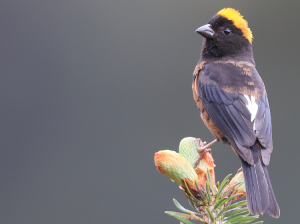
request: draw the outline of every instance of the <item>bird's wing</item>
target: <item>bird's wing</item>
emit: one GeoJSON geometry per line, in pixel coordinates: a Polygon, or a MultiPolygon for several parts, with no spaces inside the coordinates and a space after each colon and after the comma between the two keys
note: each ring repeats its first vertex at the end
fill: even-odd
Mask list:
{"type": "Polygon", "coordinates": [[[258,140],[263,147],[262,153],[263,161],[265,165],[269,164],[270,154],[272,151],[272,137],[271,118],[267,95],[257,98],[236,92],[226,92],[217,85],[212,85],[202,81],[204,79],[198,79],[197,87],[199,95],[203,103],[205,109],[212,120],[217,127],[230,142],[241,157],[250,164],[253,164],[254,162],[250,148],[258,140]]]}
{"type": "Polygon", "coordinates": [[[254,122],[255,122],[256,136],[259,142],[263,147],[262,152],[262,158],[265,165],[269,165],[270,159],[270,155],[273,150],[272,129],[271,116],[270,109],[268,101],[267,92],[263,97],[259,98],[260,102],[260,105],[257,112],[254,122]]]}

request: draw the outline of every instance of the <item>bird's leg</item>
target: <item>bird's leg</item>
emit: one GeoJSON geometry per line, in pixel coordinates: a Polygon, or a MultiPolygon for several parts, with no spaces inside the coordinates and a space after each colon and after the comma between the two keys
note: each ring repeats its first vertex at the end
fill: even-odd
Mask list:
{"type": "Polygon", "coordinates": [[[206,152],[210,152],[212,150],[208,148],[211,147],[211,146],[219,141],[218,139],[215,139],[211,142],[207,144],[208,143],[204,142],[200,139],[198,139],[198,144],[197,149],[199,153],[194,164],[193,165],[194,169],[196,167],[199,162],[203,157],[206,152]]]}
{"type": "Polygon", "coordinates": [[[214,139],[214,140],[207,144],[205,143],[207,142],[202,142],[201,139],[199,142],[200,143],[200,141],[201,141],[202,144],[200,144],[199,145],[198,149],[197,147],[199,153],[200,153],[204,150],[210,147],[219,141],[218,139],[214,139]]]}

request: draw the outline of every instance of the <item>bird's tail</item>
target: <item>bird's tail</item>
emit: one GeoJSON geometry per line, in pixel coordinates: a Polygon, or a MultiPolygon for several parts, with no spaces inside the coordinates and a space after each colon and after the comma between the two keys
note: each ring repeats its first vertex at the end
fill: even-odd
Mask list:
{"type": "Polygon", "coordinates": [[[246,188],[246,192],[247,204],[249,212],[253,215],[262,214],[266,211],[270,216],[277,218],[280,216],[280,210],[273,191],[268,172],[267,168],[259,158],[261,149],[255,144],[251,148],[252,153],[254,160],[254,165],[250,165],[245,161],[241,158],[246,188]]]}

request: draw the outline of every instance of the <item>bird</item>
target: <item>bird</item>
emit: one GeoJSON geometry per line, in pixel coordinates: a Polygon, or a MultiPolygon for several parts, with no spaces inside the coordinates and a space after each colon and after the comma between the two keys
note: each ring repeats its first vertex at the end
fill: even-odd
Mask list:
{"type": "Polygon", "coordinates": [[[198,147],[199,155],[207,150],[212,145],[220,141],[230,145],[241,161],[245,181],[247,205],[250,214],[255,215],[264,214],[265,211],[271,216],[277,218],[280,216],[280,209],[278,204],[272,187],[267,168],[270,162],[270,156],[273,150],[272,128],[270,108],[266,90],[264,83],[256,69],[253,53],[252,43],[253,37],[252,32],[248,26],[248,23],[240,13],[240,12],[232,8],[224,8],[214,15],[207,24],[198,28],[196,32],[204,37],[200,59],[194,69],[192,85],[193,95],[194,100],[200,112],[200,116],[206,126],[215,137],[216,139],[210,143],[205,143],[198,147]]]}

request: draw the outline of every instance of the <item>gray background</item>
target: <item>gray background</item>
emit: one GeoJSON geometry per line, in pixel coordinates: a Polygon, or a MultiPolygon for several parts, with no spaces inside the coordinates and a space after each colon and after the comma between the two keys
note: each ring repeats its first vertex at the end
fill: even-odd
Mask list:
{"type": "MultiPolygon", "coordinates": [[[[188,203],[177,185],[158,172],[154,166],[153,157],[156,151],[164,149],[178,150],[178,144],[183,137],[194,136],[209,141],[214,138],[203,124],[193,101],[191,87],[192,73],[198,60],[203,38],[194,32],[196,28],[207,23],[212,16],[225,6],[238,9],[249,23],[254,35],[253,47],[258,70],[266,85],[272,110],[274,149],[269,170],[275,193],[281,208],[280,220],[273,219],[266,215],[261,218],[267,223],[294,223],[298,221],[299,199],[299,151],[298,147],[299,109],[299,1],[260,1],[146,0],[81,0],[23,1],[12,0],[1,2],[0,23],[1,36],[0,47],[1,63],[0,100],[0,223],[10,224],[117,223],[179,223],[171,217],[164,214],[165,210],[177,210],[171,201],[174,197],[188,207],[188,203]]],[[[216,166],[217,179],[221,179],[230,173],[235,173],[240,166],[239,161],[229,146],[219,143],[212,148],[216,166]]]]}

